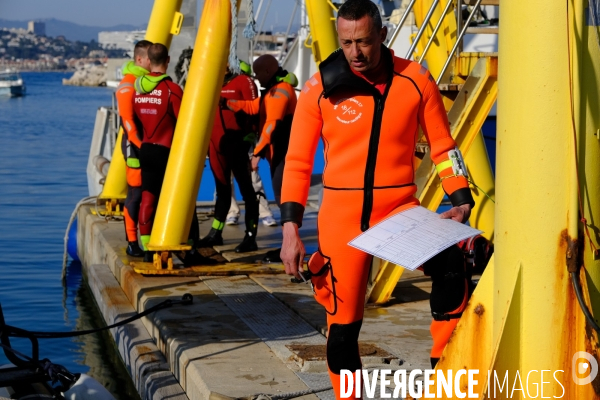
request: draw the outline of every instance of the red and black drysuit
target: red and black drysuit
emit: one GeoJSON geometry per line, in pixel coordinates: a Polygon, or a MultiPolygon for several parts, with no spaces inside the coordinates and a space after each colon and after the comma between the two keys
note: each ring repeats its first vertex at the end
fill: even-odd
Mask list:
{"type": "MultiPolygon", "coordinates": [[[[216,190],[215,219],[222,225],[225,221],[231,205],[231,193],[232,189],[231,178],[232,171],[236,180],[245,203],[245,222],[247,231],[256,232],[259,204],[252,183],[251,171],[248,154],[252,142],[245,140],[245,136],[251,133],[252,129],[250,116],[243,112],[235,113],[226,107],[219,106],[217,110],[210,141],[208,154],[212,172],[215,179],[216,190]]],[[[221,97],[226,99],[245,100],[253,100],[257,98],[257,89],[252,79],[245,75],[227,75],[221,91],[221,97]]]]}
{"type": "Polygon", "coordinates": [[[251,101],[243,101],[231,99],[227,101],[227,107],[234,112],[242,111],[249,115],[259,115],[259,127],[260,135],[253,154],[267,159],[270,165],[270,169],[274,194],[277,204],[281,205],[281,187],[286,156],[288,149],[292,121],[297,102],[297,98],[293,85],[283,80],[289,73],[281,68],[261,92],[261,97],[251,101]]]}
{"type": "MultiPolygon", "coordinates": [[[[450,134],[446,111],[436,83],[427,70],[417,63],[396,57],[383,45],[380,65],[366,77],[352,70],[340,49],[320,64],[320,71],[305,84],[295,112],[283,180],[281,215],[282,223],[291,222],[301,225],[308,194],[314,156],[320,137],[324,143],[323,197],[318,219],[318,250],[309,261],[316,300],[326,308],[328,325],[327,362],[336,397],[340,396],[340,370],[354,371],[361,368],[358,339],[363,317],[366,288],[372,256],[348,245],[350,241],[373,225],[392,215],[419,203],[416,196],[414,152],[420,125],[430,145],[432,159],[436,165],[447,166],[440,171],[441,182],[453,205],[474,204],[467,181],[464,176],[454,176],[447,152],[457,147],[450,134]]],[[[439,357],[467,302],[467,282],[465,278],[463,254],[456,245],[424,265],[425,272],[433,278],[431,308],[435,317],[431,329],[434,342],[432,358],[439,357]]]]}
{"type": "MultiPolygon", "coordinates": [[[[134,110],[143,132],[143,138],[140,153],[140,161],[142,172],[142,199],[139,217],[139,225],[142,242],[146,251],[151,232],[156,209],[165,174],[171,146],[183,94],[182,89],[167,76],[154,72],[147,75],[147,79],[155,79],[158,83],[150,93],[145,94],[137,93],[134,97],[134,110]]],[[[190,234],[190,238],[196,243],[199,239],[199,228],[196,214],[194,211],[190,234]]]]}

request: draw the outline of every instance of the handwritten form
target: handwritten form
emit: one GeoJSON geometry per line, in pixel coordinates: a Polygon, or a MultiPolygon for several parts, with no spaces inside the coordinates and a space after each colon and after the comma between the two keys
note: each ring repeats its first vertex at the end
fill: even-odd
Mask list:
{"type": "Polygon", "coordinates": [[[441,219],[439,214],[432,212],[421,206],[416,206],[395,215],[379,223],[349,242],[349,245],[410,270],[414,270],[438,253],[462,240],[472,237],[483,232],[460,223],[449,219],[441,219]]]}

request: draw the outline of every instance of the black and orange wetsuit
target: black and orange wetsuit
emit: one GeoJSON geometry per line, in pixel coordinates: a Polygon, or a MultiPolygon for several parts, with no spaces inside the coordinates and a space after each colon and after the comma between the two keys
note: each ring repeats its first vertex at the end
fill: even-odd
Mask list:
{"type": "MultiPolygon", "coordinates": [[[[151,86],[147,93],[136,93],[134,100],[134,108],[135,114],[143,129],[143,138],[140,153],[140,161],[142,172],[142,199],[140,211],[140,231],[142,243],[145,251],[149,242],[157,204],[163,182],[183,94],[182,89],[167,76],[159,73],[151,73],[141,78],[146,83],[145,87],[151,86]]],[[[197,218],[193,218],[190,236],[194,241],[199,239],[197,218]]],[[[136,82],[136,88],[143,87],[139,79],[136,82]]],[[[196,217],[195,211],[192,216],[196,217]]]]}
{"type": "MultiPolygon", "coordinates": [[[[252,131],[251,121],[249,116],[242,112],[235,113],[226,107],[219,107],[217,110],[210,141],[208,155],[216,186],[216,201],[213,228],[222,231],[231,203],[231,172],[234,175],[245,203],[245,215],[246,229],[255,233],[258,219],[258,201],[253,187],[248,153],[253,140],[247,137],[252,131]]],[[[227,75],[221,93],[221,98],[240,100],[253,100],[257,98],[257,89],[252,79],[246,75],[227,75]]]]}
{"type": "MultiPolygon", "coordinates": [[[[436,165],[448,166],[448,151],[457,147],[450,134],[446,112],[436,83],[428,71],[417,63],[393,56],[391,51],[382,46],[381,65],[383,81],[367,79],[352,71],[340,49],[320,64],[320,73],[315,74],[304,86],[294,118],[283,182],[281,213],[282,223],[291,222],[301,225],[310,184],[314,156],[320,137],[324,143],[323,197],[318,218],[319,249],[309,260],[316,300],[326,308],[328,327],[327,360],[333,386],[339,399],[339,373],[341,369],[355,370],[362,367],[357,344],[362,321],[366,287],[372,256],[349,246],[349,242],[365,230],[389,216],[419,203],[416,197],[414,153],[420,125],[431,147],[431,157],[436,165]]],[[[448,282],[432,296],[432,308],[443,317],[461,312],[466,302],[464,273],[458,280],[448,281],[453,285],[448,291],[448,282]],[[447,296],[439,302],[438,296],[447,296]]],[[[455,206],[473,202],[466,178],[453,176],[451,165],[441,171],[443,187],[455,206]]],[[[436,349],[443,348],[458,319],[433,322],[432,331],[436,349]]],[[[434,279],[434,288],[439,280],[438,271],[427,271],[434,279]]]]}
{"type": "Polygon", "coordinates": [[[228,108],[235,112],[242,111],[249,115],[259,115],[259,126],[260,136],[254,150],[254,155],[264,157],[269,161],[274,194],[278,205],[280,204],[281,194],[281,185],[286,156],[288,149],[289,140],[292,120],[297,102],[297,97],[293,86],[283,79],[289,74],[281,69],[261,93],[261,97],[251,101],[228,100],[227,104],[228,108]]]}
{"type": "Polygon", "coordinates": [[[137,242],[137,235],[138,217],[142,193],[142,182],[141,171],[139,161],[139,153],[142,142],[135,121],[135,117],[133,107],[133,100],[135,93],[134,85],[135,79],[148,73],[146,69],[135,65],[133,61],[129,61],[123,68],[123,77],[116,91],[116,96],[121,123],[123,130],[122,149],[126,162],[126,173],[128,189],[124,207],[124,218],[127,240],[130,242],[137,242]]]}

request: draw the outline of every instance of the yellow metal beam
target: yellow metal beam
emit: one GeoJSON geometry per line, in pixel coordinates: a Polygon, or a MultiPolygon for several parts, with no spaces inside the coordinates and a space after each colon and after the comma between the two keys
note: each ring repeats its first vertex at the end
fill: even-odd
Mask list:
{"type": "Polygon", "coordinates": [[[310,26],[312,41],[311,45],[314,57],[317,65],[326,58],[339,47],[338,43],[337,32],[335,27],[334,8],[330,1],[318,0],[306,0],[306,8],[310,26]]]}
{"type": "Polygon", "coordinates": [[[123,136],[122,126],[119,131],[113,152],[108,172],[101,192],[98,198],[113,201],[125,199],[127,194],[126,165],[125,160],[121,148],[121,144],[123,136]]]}
{"type": "MultiPolygon", "coordinates": [[[[600,115],[597,111],[600,107],[600,100],[598,96],[600,92],[600,82],[598,71],[600,64],[600,47],[597,40],[598,26],[589,23],[588,3],[583,2],[574,2],[574,22],[576,28],[572,38],[571,47],[573,62],[572,66],[574,106],[576,124],[579,132],[578,151],[580,163],[579,178],[581,182],[583,209],[583,215],[586,219],[592,238],[593,243],[598,247],[598,210],[600,210],[600,185],[596,184],[600,179],[600,171],[597,160],[600,160],[600,115]]],[[[587,238],[581,236],[584,245],[583,260],[588,275],[589,293],[591,301],[591,308],[594,315],[600,315],[600,258],[594,253],[587,238]]],[[[580,227],[579,220],[574,219],[570,223],[569,234],[574,237],[580,227]]],[[[571,202],[577,202],[577,194],[573,190],[571,202]]]]}
{"type": "Polygon", "coordinates": [[[203,170],[216,109],[224,77],[229,49],[231,33],[231,6],[229,0],[206,0],[194,48],[203,50],[194,52],[191,60],[188,78],[175,131],[174,137],[148,249],[153,250],[179,250],[186,243],[203,170]]]}
{"type": "MultiPolygon", "coordinates": [[[[574,256],[570,242],[578,239],[579,207],[577,197],[579,187],[586,202],[582,211],[593,231],[597,231],[594,213],[598,209],[600,177],[594,165],[600,152],[592,137],[599,121],[596,110],[600,105],[597,77],[600,73],[600,54],[596,41],[596,27],[587,27],[582,2],[546,1],[517,2],[502,3],[503,34],[499,38],[501,77],[498,102],[497,157],[497,189],[495,263],[494,271],[492,341],[498,344],[489,358],[488,369],[502,377],[508,372],[510,382],[515,382],[517,370],[523,375],[534,372],[516,383],[521,390],[510,397],[492,382],[486,392],[479,392],[481,398],[545,398],[598,399],[597,381],[579,386],[572,377],[582,360],[572,360],[576,352],[586,352],[598,361],[600,355],[597,335],[586,322],[575,297],[567,269],[567,259],[574,256]],[[530,25],[527,15],[536,11],[544,25],[530,25]],[[542,384],[541,370],[559,372],[542,384]],[[507,304],[510,304],[506,318],[502,318],[507,304]],[[576,172],[576,155],[579,162],[579,177],[576,172]],[[583,170],[595,171],[588,177],[583,170]],[[590,44],[594,51],[587,53],[590,44]],[[539,393],[543,384],[544,394],[539,393]]],[[[590,292],[593,284],[586,273],[597,274],[598,262],[586,242],[581,259],[586,268],[579,272],[586,303],[597,304],[590,292]]],[[[463,320],[451,340],[467,342],[475,323],[463,320]]],[[[449,346],[444,356],[452,359],[452,365],[462,365],[468,361],[464,354],[449,346]]]]}
{"type": "Polygon", "coordinates": [[[172,36],[178,34],[183,22],[183,16],[179,11],[183,0],[155,0],[149,22],[145,37],[145,39],[155,43],[162,43],[168,48],[170,47],[172,36]]]}
{"type": "Polygon", "coordinates": [[[468,169],[470,180],[477,186],[471,185],[471,191],[475,201],[475,205],[471,212],[470,220],[470,224],[484,232],[482,236],[493,242],[494,238],[494,233],[495,205],[494,201],[495,193],[495,185],[494,178],[483,135],[483,133],[476,135],[469,150],[465,155],[465,163],[468,169]]]}

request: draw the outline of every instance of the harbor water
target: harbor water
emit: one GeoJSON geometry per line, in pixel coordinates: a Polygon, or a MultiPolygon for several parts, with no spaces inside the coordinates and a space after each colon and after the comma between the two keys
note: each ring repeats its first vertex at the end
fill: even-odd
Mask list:
{"type": "MultiPolygon", "coordinates": [[[[74,206],[82,198],[88,195],[85,171],[96,111],[100,105],[111,105],[111,89],[62,86],[62,79],[71,75],[62,73],[23,73],[28,90],[27,96],[20,98],[0,98],[0,253],[3,259],[0,269],[0,302],[7,324],[25,329],[39,331],[69,331],[95,328],[104,325],[93,299],[82,279],[80,265],[76,262],[69,262],[66,286],[61,283],[61,274],[65,229],[74,206]]],[[[64,366],[71,372],[87,373],[102,383],[120,400],[139,398],[118,356],[113,341],[104,333],[69,339],[45,339],[40,341],[40,357],[64,366]]],[[[12,340],[14,348],[31,356],[29,341],[12,340]]],[[[0,351],[0,365],[8,363],[5,357],[0,351]]]]}

